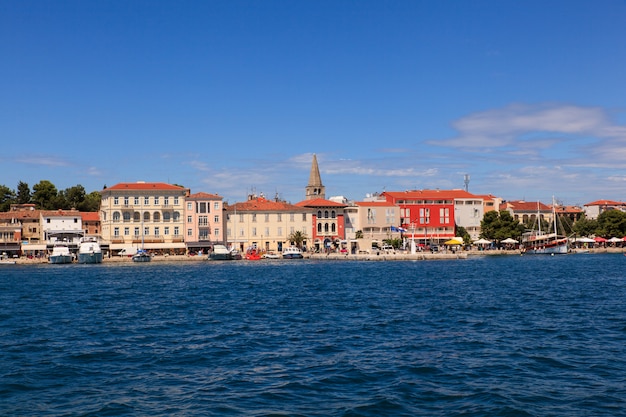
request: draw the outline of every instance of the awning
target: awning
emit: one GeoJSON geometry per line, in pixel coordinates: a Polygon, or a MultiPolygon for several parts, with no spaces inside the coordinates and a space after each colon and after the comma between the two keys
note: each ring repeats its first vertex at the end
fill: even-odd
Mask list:
{"type": "Polygon", "coordinates": [[[144,249],[186,249],[186,247],[185,243],[181,242],[175,242],[177,243],[171,242],[173,243],[148,243],[144,244],[144,249]]]}
{"type": "Polygon", "coordinates": [[[45,244],[22,244],[22,246],[21,247],[23,251],[28,251],[45,250],[47,249],[47,245],[45,244]]]}
{"type": "Polygon", "coordinates": [[[4,244],[0,244],[0,250],[12,250],[10,251],[16,250],[20,250],[20,244],[18,243],[2,243],[4,244]]]}
{"type": "Polygon", "coordinates": [[[463,244],[463,242],[455,239],[451,239],[443,243],[446,245],[459,245],[463,244]]]}

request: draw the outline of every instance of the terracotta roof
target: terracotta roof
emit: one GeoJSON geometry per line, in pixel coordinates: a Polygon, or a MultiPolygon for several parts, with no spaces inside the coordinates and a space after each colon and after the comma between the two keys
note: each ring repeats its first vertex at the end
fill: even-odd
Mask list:
{"type": "Polygon", "coordinates": [[[551,207],[540,202],[513,201],[507,201],[502,204],[500,208],[502,209],[506,209],[510,208],[515,211],[528,211],[532,212],[543,211],[551,211],[551,207]]]}
{"type": "Polygon", "coordinates": [[[608,200],[598,200],[593,202],[585,204],[585,206],[622,206],[626,205],[626,203],[608,200]]]}
{"type": "Polygon", "coordinates": [[[362,201],[360,202],[355,202],[354,204],[358,206],[367,207],[398,207],[392,203],[385,201],[384,202],[378,201],[373,202],[367,201],[362,201]]]}
{"type": "Polygon", "coordinates": [[[40,210],[23,210],[25,211],[20,211],[0,212],[0,219],[23,219],[21,220],[30,219],[40,219],[40,210]]]}
{"type": "Polygon", "coordinates": [[[100,221],[100,217],[99,212],[80,212],[82,219],[82,221],[86,222],[87,221],[100,221]]]}
{"type": "Polygon", "coordinates": [[[398,199],[443,199],[447,198],[449,199],[472,198],[481,198],[481,197],[470,193],[461,189],[454,189],[450,190],[409,190],[401,192],[386,191],[381,194],[384,196],[389,196],[398,199]]]}
{"type": "Polygon", "coordinates": [[[76,210],[41,210],[40,212],[42,217],[70,217],[81,216],[81,212],[80,212],[76,210]]]}
{"type": "Polygon", "coordinates": [[[212,194],[203,192],[197,192],[199,193],[190,194],[190,195],[186,197],[186,199],[209,200],[213,200],[218,199],[222,201],[223,197],[216,194],[212,194]]]}
{"type": "Polygon", "coordinates": [[[134,183],[119,183],[107,188],[102,191],[111,190],[183,190],[185,188],[165,183],[155,182],[136,182],[134,183]]]}
{"type": "Polygon", "coordinates": [[[295,204],[296,206],[312,208],[325,207],[335,207],[339,208],[348,206],[345,204],[339,203],[329,200],[318,198],[319,199],[304,200],[299,202],[295,204]]]}
{"type": "Polygon", "coordinates": [[[239,202],[228,206],[226,211],[230,212],[239,211],[243,212],[248,211],[264,211],[273,212],[278,211],[305,212],[304,208],[284,202],[271,201],[261,197],[259,198],[253,199],[243,202],[239,202]]]}
{"type": "Polygon", "coordinates": [[[559,213],[582,213],[583,210],[579,207],[575,206],[555,206],[555,211],[559,213]]]}

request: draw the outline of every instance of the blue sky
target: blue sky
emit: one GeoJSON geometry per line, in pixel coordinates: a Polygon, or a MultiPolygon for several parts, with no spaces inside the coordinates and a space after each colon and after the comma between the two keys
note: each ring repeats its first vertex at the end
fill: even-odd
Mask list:
{"type": "Polygon", "coordinates": [[[81,183],[89,193],[120,182],[143,180],[181,184],[196,192],[218,193],[230,202],[243,201],[251,191],[296,202],[303,199],[313,153],[317,155],[327,196],[340,195],[359,201],[368,193],[430,188],[462,188],[465,173],[470,175],[469,192],[549,203],[553,195],[564,204],[584,204],[601,198],[626,201],[626,4],[622,0],[488,1],[271,1],[9,1],[0,1],[0,183],[16,190],[19,180],[32,185],[48,179],[61,190],[81,183]]]}

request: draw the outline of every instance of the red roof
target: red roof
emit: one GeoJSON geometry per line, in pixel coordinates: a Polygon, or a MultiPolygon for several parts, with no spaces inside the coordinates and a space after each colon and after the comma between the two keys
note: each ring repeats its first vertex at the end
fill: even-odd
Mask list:
{"type": "Polygon", "coordinates": [[[396,199],[427,199],[431,200],[440,199],[451,199],[474,198],[481,198],[462,189],[454,189],[452,190],[409,190],[401,192],[386,191],[381,194],[384,196],[388,196],[396,199]]]}
{"type": "Polygon", "coordinates": [[[363,201],[361,202],[355,202],[355,205],[365,207],[398,207],[392,203],[385,201],[372,201],[374,202],[367,201],[363,201]]]}
{"type": "Polygon", "coordinates": [[[513,201],[507,201],[501,205],[500,209],[506,209],[510,208],[515,211],[529,211],[533,212],[542,211],[549,211],[551,210],[550,206],[544,204],[540,202],[513,201]]]}
{"type": "Polygon", "coordinates": [[[223,199],[223,197],[216,194],[212,194],[203,192],[197,192],[199,193],[190,194],[187,198],[187,199],[208,200],[212,200],[219,199],[219,200],[223,199]]]}
{"type": "Polygon", "coordinates": [[[296,206],[311,208],[328,207],[333,207],[342,208],[348,206],[345,204],[339,203],[329,200],[318,198],[319,199],[304,200],[297,203],[296,202],[296,206]]]}
{"type": "Polygon", "coordinates": [[[42,217],[66,217],[81,216],[81,212],[80,212],[76,210],[63,210],[59,209],[61,210],[41,210],[40,212],[42,217]]]}
{"type": "Polygon", "coordinates": [[[227,209],[229,212],[240,211],[289,211],[304,212],[305,210],[301,207],[283,202],[278,202],[264,199],[266,198],[258,197],[260,198],[253,199],[243,202],[236,203],[228,206],[227,209]]]}
{"type": "Polygon", "coordinates": [[[155,182],[135,182],[133,183],[119,183],[107,188],[102,191],[111,190],[183,190],[185,188],[165,183],[155,182]]]}
{"type": "Polygon", "coordinates": [[[608,200],[598,200],[593,202],[585,204],[585,206],[622,206],[626,205],[626,203],[608,200]]]}
{"type": "Polygon", "coordinates": [[[85,222],[90,221],[100,221],[100,216],[98,212],[81,212],[82,221],[85,222]]]}

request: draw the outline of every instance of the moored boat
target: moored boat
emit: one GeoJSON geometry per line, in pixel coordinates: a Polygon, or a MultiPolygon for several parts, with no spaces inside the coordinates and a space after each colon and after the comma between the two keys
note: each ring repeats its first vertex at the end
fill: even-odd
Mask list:
{"type": "Polygon", "coordinates": [[[569,249],[569,239],[565,236],[559,235],[557,232],[557,218],[554,199],[553,198],[552,210],[554,231],[550,233],[546,233],[541,230],[541,217],[538,209],[537,218],[537,229],[527,232],[522,235],[522,239],[521,248],[523,253],[528,254],[548,254],[552,255],[557,254],[567,254],[569,249]]]}
{"type": "Polygon", "coordinates": [[[133,262],[149,262],[152,260],[152,256],[146,251],[142,249],[139,249],[136,254],[131,257],[133,258],[131,258],[133,262]]]}
{"type": "Polygon", "coordinates": [[[228,249],[225,245],[215,244],[213,248],[209,254],[208,259],[211,260],[231,260],[235,259],[232,251],[228,249]]]}
{"type": "Polygon", "coordinates": [[[249,248],[246,252],[245,259],[250,260],[259,260],[261,259],[261,255],[257,248],[256,248],[252,247],[254,248],[249,248]]]}
{"type": "Polygon", "coordinates": [[[49,263],[56,264],[63,264],[72,263],[73,257],[70,251],[68,244],[64,242],[56,242],[53,247],[52,253],[49,258],[49,263]]]}
{"type": "Polygon", "coordinates": [[[302,259],[303,255],[302,250],[295,246],[288,246],[290,247],[285,248],[282,253],[282,257],[285,259],[302,259]]]}
{"type": "Polygon", "coordinates": [[[83,264],[93,264],[102,262],[102,252],[99,244],[96,238],[92,237],[86,237],[81,239],[79,245],[77,257],[78,263],[83,264]]]}

